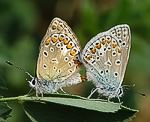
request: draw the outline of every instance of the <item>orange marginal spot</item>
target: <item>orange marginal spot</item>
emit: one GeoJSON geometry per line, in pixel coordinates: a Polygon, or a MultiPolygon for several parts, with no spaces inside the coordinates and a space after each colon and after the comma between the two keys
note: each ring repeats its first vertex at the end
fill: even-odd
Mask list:
{"type": "Polygon", "coordinates": [[[71,44],[67,44],[66,48],[67,46],[67,49],[71,49],[73,46],[71,44]]]}
{"type": "Polygon", "coordinates": [[[99,49],[101,48],[101,43],[96,43],[96,48],[99,49]]]}
{"type": "Polygon", "coordinates": [[[106,41],[104,38],[102,41],[103,46],[104,44],[105,46],[106,41]]]}
{"type": "Polygon", "coordinates": [[[58,38],[60,42],[63,41],[64,38],[62,36],[58,36],[60,37],[58,38]]]}
{"type": "Polygon", "coordinates": [[[73,59],[75,65],[76,63],[78,67],[79,66],[82,64],[79,60],[75,59],[73,59]]]}
{"type": "Polygon", "coordinates": [[[88,76],[81,76],[82,83],[83,82],[84,82],[88,80],[87,77],[88,76]]]}
{"type": "Polygon", "coordinates": [[[89,55],[85,56],[86,59],[89,60],[92,58],[92,55],[89,55]]]}
{"type": "Polygon", "coordinates": [[[71,56],[75,56],[76,54],[76,50],[71,50],[70,53],[71,56]]]}
{"type": "Polygon", "coordinates": [[[45,45],[49,45],[49,44],[51,40],[50,38],[49,38],[45,40],[45,45]]]}
{"type": "Polygon", "coordinates": [[[106,41],[108,45],[111,41],[110,38],[108,41],[108,38],[106,41]]]}
{"type": "Polygon", "coordinates": [[[95,54],[96,52],[96,48],[91,48],[93,49],[90,49],[92,54],[95,54]]]}
{"type": "Polygon", "coordinates": [[[64,44],[66,45],[70,42],[68,40],[64,39],[64,44]]]}
{"type": "Polygon", "coordinates": [[[52,37],[51,40],[54,44],[57,40],[55,37],[52,37]]]}
{"type": "Polygon", "coordinates": [[[112,48],[115,48],[117,45],[118,44],[112,44],[112,48]]]}

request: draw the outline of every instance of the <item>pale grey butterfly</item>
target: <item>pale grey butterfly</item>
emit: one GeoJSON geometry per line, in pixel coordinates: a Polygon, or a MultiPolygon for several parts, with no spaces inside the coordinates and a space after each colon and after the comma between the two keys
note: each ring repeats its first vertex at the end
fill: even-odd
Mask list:
{"type": "Polygon", "coordinates": [[[69,86],[77,84],[81,82],[81,78],[79,72],[79,64],[78,55],[80,51],[80,46],[77,38],[70,28],[67,24],[67,23],[62,20],[59,18],[54,18],[51,22],[45,35],[41,42],[39,55],[37,63],[37,68],[36,72],[37,76],[36,78],[32,77],[32,81],[28,81],[30,86],[36,90],[36,95],[41,94],[43,97],[43,94],[53,93],[56,92],[63,87],[69,86]]]}
{"type": "Polygon", "coordinates": [[[131,40],[130,29],[128,25],[124,24],[120,25],[118,25],[105,32],[99,33],[88,42],[82,52],[81,57],[83,63],[86,68],[86,72],[87,78],[88,80],[93,82],[96,87],[97,88],[90,93],[89,98],[91,97],[93,93],[97,91],[100,95],[107,97],[108,99],[117,97],[120,101],[119,97],[121,97],[123,93],[123,89],[121,85],[122,84],[126,68],[129,56],[130,49],[131,45],[131,40]]]}

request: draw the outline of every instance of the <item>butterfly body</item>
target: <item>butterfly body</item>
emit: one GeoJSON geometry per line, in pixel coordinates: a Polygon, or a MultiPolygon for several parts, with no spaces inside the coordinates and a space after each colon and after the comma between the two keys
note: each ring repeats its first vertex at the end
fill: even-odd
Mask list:
{"type": "Polygon", "coordinates": [[[83,63],[86,68],[87,79],[95,84],[96,88],[97,92],[98,90],[99,95],[105,96],[109,98],[118,97],[122,95],[123,94],[123,90],[121,85],[122,83],[125,72],[126,67],[129,56],[130,46],[130,30],[128,25],[124,24],[125,25],[120,25],[116,26],[105,32],[101,33],[98,34],[89,41],[86,45],[82,52],[81,57],[83,63]]]}
{"type": "Polygon", "coordinates": [[[36,69],[37,78],[34,78],[34,81],[29,82],[31,87],[32,87],[36,90],[37,94],[45,94],[57,92],[57,90],[63,87],[69,86],[77,84],[81,82],[81,78],[79,72],[79,64],[78,55],[80,51],[80,46],[77,38],[70,28],[67,24],[67,23],[62,20],[58,18],[54,18],[50,24],[46,33],[44,37],[41,42],[39,55],[37,63],[37,71],[36,69]]]}

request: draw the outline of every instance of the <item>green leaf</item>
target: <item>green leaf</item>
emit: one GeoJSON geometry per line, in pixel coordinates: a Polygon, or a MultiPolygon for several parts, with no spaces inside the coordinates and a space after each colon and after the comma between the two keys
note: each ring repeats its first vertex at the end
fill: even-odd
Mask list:
{"type": "Polygon", "coordinates": [[[0,103],[0,121],[4,121],[5,120],[9,117],[10,117],[10,114],[12,110],[7,104],[8,103],[2,103],[4,102],[0,103]]]}
{"type": "Polygon", "coordinates": [[[101,121],[111,122],[122,121],[131,117],[138,111],[133,109],[132,109],[122,106],[121,103],[108,102],[103,100],[91,100],[77,96],[72,96],[66,95],[60,96],[62,95],[53,95],[55,96],[38,98],[33,97],[31,98],[35,100],[34,101],[29,99],[30,100],[27,100],[23,103],[25,112],[29,118],[33,121],[44,122],[49,121],[60,122],[85,122],[83,121],[90,122],[97,122],[101,121]]]}
{"type": "Polygon", "coordinates": [[[0,90],[7,90],[6,84],[2,78],[0,78],[0,90]]]}

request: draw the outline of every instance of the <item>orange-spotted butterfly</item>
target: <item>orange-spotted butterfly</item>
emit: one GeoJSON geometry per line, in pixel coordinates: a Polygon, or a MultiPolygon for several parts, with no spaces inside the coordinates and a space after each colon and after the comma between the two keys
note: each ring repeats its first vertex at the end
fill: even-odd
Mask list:
{"type": "Polygon", "coordinates": [[[83,63],[86,68],[87,79],[95,84],[96,88],[90,93],[89,98],[97,91],[100,95],[107,97],[108,97],[108,99],[116,97],[120,100],[119,98],[123,93],[123,89],[121,85],[122,84],[126,68],[129,56],[130,49],[131,45],[131,38],[130,29],[128,25],[126,24],[121,24],[123,25],[118,25],[105,32],[101,33],[98,34],[89,41],[84,48],[82,52],[81,57],[83,63]]]}
{"type": "Polygon", "coordinates": [[[36,73],[37,77],[32,77],[32,81],[28,81],[30,86],[36,90],[36,95],[41,94],[43,97],[43,94],[47,94],[57,92],[57,90],[63,88],[61,87],[69,86],[77,84],[81,82],[81,78],[79,72],[79,59],[80,47],[79,42],[77,38],[71,29],[67,24],[67,23],[62,20],[59,18],[54,18],[51,22],[46,33],[41,42],[40,46],[40,50],[38,58],[37,65],[36,73]]]}

